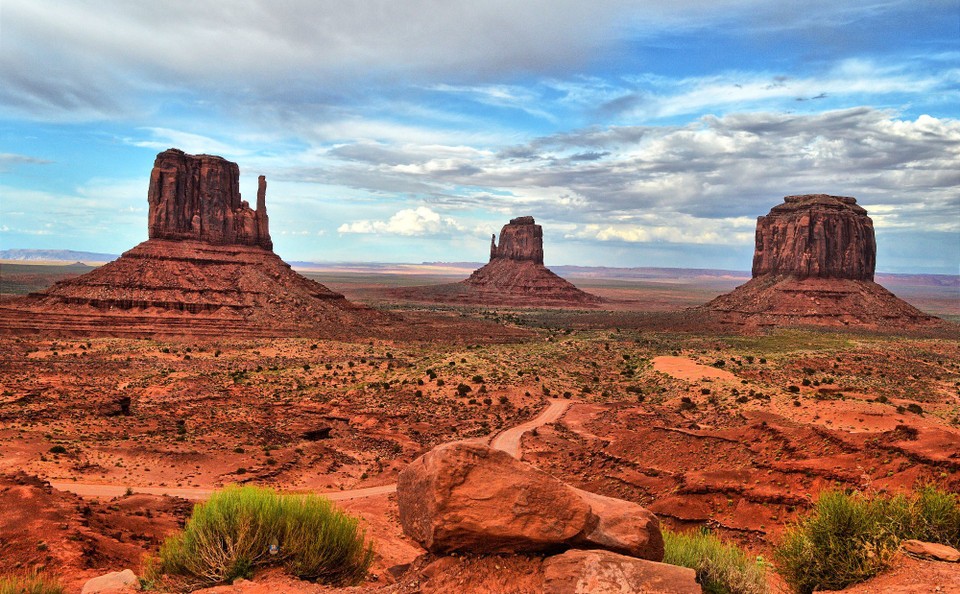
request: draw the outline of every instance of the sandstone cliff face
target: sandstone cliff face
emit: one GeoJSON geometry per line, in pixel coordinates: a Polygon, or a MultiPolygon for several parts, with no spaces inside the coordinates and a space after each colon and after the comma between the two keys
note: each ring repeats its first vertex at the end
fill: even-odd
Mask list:
{"type": "Polygon", "coordinates": [[[542,226],[535,224],[533,216],[527,216],[512,219],[508,224],[503,226],[500,235],[500,242],[499,247],[492,239],[490,261],[497,259],[507,259],[521,261],[531,261],[537,264],[543,264],[543,239],[542,226]]]}
{"type": "Polygon", "coordinates": [[[784,203],[772,208],[768,215],[759,217],[756,230],[756,244],[752,272],[754,277],[767,275],[792,276],[800,279],[811,278],[830,278],[872,281],[874,277],[876,245],[872,220],[867,215],[866,210],[857,205],[854,198],[818,194],[785,197],[784,203]]]}
{"type": "Polygon", "coordinates": [[[916,309],[874,282],[876,247],[873,225],[865,209],[857,205],[855,198],[816,194],[788,196],[767,215],[758,218],[752,280],[729,293],[714,299],[702,307],[722,323],[740,326],[787,326],[796,325],[859,326],[881,328],[937,325],[938,320],[916,309]]]}
{"type": "Polygon", "coordinates": [[[196,240],[218,245],[247,245],[272,250],[273,245],[269,233],[265,202],[266,180],[260,175],[257,199],[257,210],[251,209],[246,201],[242,201],[239,190],[239,169],[237,165],[218,156],[204,155],[190,155],[176,149],[170,149],[158,154],[151,174],[148,194],[149,212],[148,230],[150,239],[196,240]]]}

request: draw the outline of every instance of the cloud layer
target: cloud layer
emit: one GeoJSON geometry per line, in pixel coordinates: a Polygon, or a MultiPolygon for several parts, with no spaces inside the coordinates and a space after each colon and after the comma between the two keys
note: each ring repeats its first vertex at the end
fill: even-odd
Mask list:
{"type": "MultiPolygon", "coordinates": [[[[909,255],[950,237],[938,270],[951,272],[960,266],[960,71],[952,0],[778,3],[755,0],[681,0],[672,3],[557,0],[472,0],[344,3],[331,0],[239,1],[229,6],[173,0],[161,3],[4,0],[0,13],[0,172],[4,173],[3,245],[26,248],[39,237],[78,249],[85,240],[102,252],[128,248],[103,244],[141,233],[96,235],[95,230],[140,222],[125,209],[142,207],[151,155],[172,145],[193,153],[216,153],[239,162],[246,188],[260,172],[270,179],[269,204],[279,250],[296,259],[333,258],[434,260],[438,244],[448,259],[482,259],[485,236],[514,216],[532,214],[546,227],[549,261],[608,264],[613,254],[623,265],[683,265],[685,255],[700,265],[730,265],[719,253],[748,254],[755,220],[787,194],[822,192],[855,196],[873,215],[882,247],[886,233],[909,255]]],[[[896,255],[897,268],[923,267],[922,257],[896,255]]]]}

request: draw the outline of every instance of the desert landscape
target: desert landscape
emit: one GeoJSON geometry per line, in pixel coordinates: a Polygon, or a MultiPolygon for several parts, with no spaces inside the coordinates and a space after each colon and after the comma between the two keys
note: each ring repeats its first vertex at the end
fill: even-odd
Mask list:
{"type": "MultiPolygon", "coordinates": [[[[172,150],[158,154],[150,184],[150,239],[104,266],[3,264],[5,288],[53,285],[22,296],[6,295],[0,307],[2,355],[0,532],[5,569],[54,576],[69,590],[95,591],[90,579],[132,569],[135,588],[253,592],[421,592],[715,591],[703,569],[670,564],[673,534],[706,534],[743,555],[745,574],[723,586],[734,592],[792,591],[797,586],[777,560],[786,537],[827,492],[910,496],[919,489],[960,492],[960,346],[956,323],[916,309],[874,283],[873,225],[854,199],[822,195],[790,197],[758,236],[752,281],[703,304],[703,291],[723,291],[734,279],[672,278],[643,282],[586,277],[594,296],[544,269],[542,233],[531,217],[511,221],[491,248],[491,263],[458,285],[459,268],[303,271],[333,288],[294,272],[273,253],[265,218],[265,180],[260,177],[257,211],[239,203],[236,164],[172,150]],[[161,545],[186,526],[195,505],[232,485],[268,487],[283,494],[321,494],[357,520],[372,550],[358,575],[326,587],[271,568],[191,581],[163,572],[161,545]],[[244,236],[232,212],[264,223],[244,236]],[[196,232],[212,228],[225,230],[215,238],[196,232]],[[800,245],[776,238],[813,237],[800,245]]],[[[859,591],[957,590],[960,568],[948,560],[891,552],[882,572],[859,591]]],[[[925,305],[940,303],[934,286],[925,305]]]]}
{"type": "Polygon", "coordinates": [[[489,0],[161,2],[0,0],[0,594],[960,594],[960,115],[956,2],[918,0],[775,2],[760,0],[597,1],[489,0]]]}

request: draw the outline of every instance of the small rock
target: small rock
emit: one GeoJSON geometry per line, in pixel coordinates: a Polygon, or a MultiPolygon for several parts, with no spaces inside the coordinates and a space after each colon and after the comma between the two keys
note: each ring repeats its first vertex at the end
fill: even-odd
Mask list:
{"type": "Polygon", "coordinates": [[[960,551],[947,545],[916,540],[904,540],[901,544],[904,550],[909,553],[915,555],[948,562],[955,562],[960,561],[960,551]]]}
{"type": "Polygon", "coordinates": [[[140,584],[136,575],[130,569],[126,569],[118,572],[113,572],[90,579],[84,585],[80,594],[114,594],[125,593],[140,590],[140,584]]]}
{"type": "Polygon", "coordinates": [[[544,594],[624,594],[629,592],[667,594],[701,594],[702,590],[696,579],[694,570],[677,566],[630,557],[606,551],[596,550],[571,550],[544,560],[544,594]]]}

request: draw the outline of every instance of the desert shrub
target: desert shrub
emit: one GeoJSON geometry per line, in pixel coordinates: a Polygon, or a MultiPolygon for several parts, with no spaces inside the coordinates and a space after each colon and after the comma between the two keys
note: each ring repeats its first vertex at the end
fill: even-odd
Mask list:
{"type": "Polygon", "coordinates": [[[897,538],[883,522],[880,506],[859,494],[849,494],[841,492],[826,492],[820,497],[811,513],[787,531],[774,553],[775,562],[781,575],[798,593],[809,594],[816,589],[839,590],[872,577],[887,567],[897,547],[897,538]]]}
{"type": "Polygon", "coordinates": [[[197,505],[183,530],[162,543],[157,559],[149,567],[147,579],[157,579],[162,573],[177,576],[191,586],[220,583],[243,577],[250,577],[258,567],[279,566],[299,578],[339,585],[358,583],[364,577],[373,557],[372,543],[367,541],[356,519],[341,512],[327,499],[316,495],[279,494],[269,488],[231,486],[213,494],[209,501],[197,505]],[[276,554],[269,552],[273,544],[277,545],[276,554]]]}
{"type": "Polygon", "coordinates": [[[932,486],[923,486],[910,495],[864,495],[859,493],[827,492],[820,497],[813,510],[785,533],[783,540],[775,551],[776,564],[781,575],[798,592],[806,594],[818,589],[838,590],[870,578],[886,568],[902,539],[914,538],[956,546],[960,544],[960,496],[932,486]]]}
{"type": "Polygon", "coordinates": [[[665,551],[664,562],[690,568],[696,571],[697,579],[706,594],[763,594],[768,592],[766,577],[766,564],[760,559],[752,559],[741,549],[734,545],[726,544],[706,529],[691,533],[675,533],[667,530],[663,531],[665,551]]]}
{"type": "Polygon", "coordinates": [[[879,502],[886,520],[900,539],[915,539],[944,544],[955,547],[960,547],[960,495],[940,489],[932,485],[926,485],[917,489],[911,497],[901,495],[883,499],[879,502]]]}
{"type": "Polygon", "coordinates": [[[63,594],[64,589],[57,579],[38,574],[28,575],[29,576],[17,575],[0,576],[0,594],[63,594]]]}

